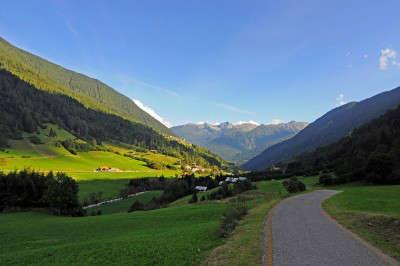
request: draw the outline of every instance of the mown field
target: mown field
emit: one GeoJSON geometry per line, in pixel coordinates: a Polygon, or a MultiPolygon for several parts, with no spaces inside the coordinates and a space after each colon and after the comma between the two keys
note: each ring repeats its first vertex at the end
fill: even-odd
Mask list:
{"type": "MultiPolygon", "coordinates": [[[[62,265],[108,264],[117,265],[199,265],[208,258],[217,257],[212,251],[218,246],[223,245],[232,254],[238,246],[230,244],[229,240],[222,239],[217,233],[222,215],[232,203],[232,199],[211,202],[207,201],[194,204],[185,203],[175,204],[167,208],[150,211],[125,212],[132,199],[101,207],[103,215],[78,218],[60,217],[51,216],[43,213],[29,212],[0,214],[1,249],[0,260],[0,265],[9,265],[13,264],[24,265],[28,264],[41,265],[57,264],[62,265]]],[[[248,199],[248,205],[251,209],[249,214],[240,224],[232,237],[240,233],[234,243],[246,243],[250,245],[241,248],[248,258],[258,262],[262,249],[262,226],[264,217],[268,210],[276,201],[280,191],[284,190],[278,181],[258,182],[259,189],[242,194],[248,199]]],[[[139,200],[146,201],[158,192],[148,192],[139,196],[139,200]]],[[[236,256],[223,259],[228,262],[234,261],[236,256]]]]}
{"type": "Polygon", "coordinates": [[[20,265],[34,264],[39,265],[92,265],[96,264],[107,265],[189,265],[198,264],[205,255],[213,248],[222,242],[217,233],[218,226],[221,214],[228,207],[224,204],[198,204],[143,212],[125,213],[78,218],[55,217],[44,214],[28,212],[24,213],[0,214],[1,244],[0,264],[5,265],[15,264],[20,265]]]}
{"type": "Polygon", "coordinates": [[[104,205],[88,209],[88,213],[94,212],[101,211],[101,215],[105,215],[117,213],[122,213],[127,212],[130,206],[136,201],[138,201],[142,203],[142,204],[146,204],[152,200],[154,196],[155,197],[159,197],[162,193],[162,191],[148,191],[143,193],[114,203],[104,205]]]}
{"type": "Polygon", "coordinates": [[[370,186],[359,184],[351,184],[335,187],[335,189],[343,191],[329,199],[324,203],[324,207],[330,215],[334,217],[339,222],[375,246],[380,248],[386,253],[400,260],[400,185],[384,186],[370,186]]]}

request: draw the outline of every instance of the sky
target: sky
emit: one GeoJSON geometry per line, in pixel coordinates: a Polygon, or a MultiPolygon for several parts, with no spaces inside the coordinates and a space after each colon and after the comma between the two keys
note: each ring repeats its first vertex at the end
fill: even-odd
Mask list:
{"type": "Polygon", "coordinates": [[[0,12],[0,36],[17,46],[63,66],[101,80],[132,99],[140,106],[167,125],[177,125],[190,122],[255,121],[259,123],[274,123],[293,120],[311,122],[331,109],[351,101],[358,101],[384,91],[400,86],[400,0],[364,1],[340,0],[331,1],[311,0],[256,1],[248,0],[167,0],[125,1],[23,0],[2,0],[0,12]]]}

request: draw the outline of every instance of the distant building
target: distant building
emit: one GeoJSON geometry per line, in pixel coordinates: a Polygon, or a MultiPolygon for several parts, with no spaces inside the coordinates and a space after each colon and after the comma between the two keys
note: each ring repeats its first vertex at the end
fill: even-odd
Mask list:
{"type": "Polygon", "coordinates": [[[203,191],[207,191],[207,187],[203,186],[197,186],[196,185],[195,190],[205,192],[203,191]]]}

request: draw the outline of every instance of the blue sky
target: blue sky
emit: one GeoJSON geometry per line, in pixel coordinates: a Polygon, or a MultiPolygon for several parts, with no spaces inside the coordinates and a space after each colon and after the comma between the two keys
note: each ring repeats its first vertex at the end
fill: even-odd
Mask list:
{"type": "Polygon", "coordinates": [[[66,67],[99,79],[126,95],[143,103],[173,125],[189,122],[207,121],[211,122],[252,120],[263,123],[294,120],[310,122],[339,104],[365,98],[400,85],[400,1],[320,1],[307,0],[301,1],[255,1],[209,0],[195,1],[185,0],[151,1],[63,1],[59,0],[11,1],[3,0],[0,12],[0,35],[16,45],[66,67]]]}

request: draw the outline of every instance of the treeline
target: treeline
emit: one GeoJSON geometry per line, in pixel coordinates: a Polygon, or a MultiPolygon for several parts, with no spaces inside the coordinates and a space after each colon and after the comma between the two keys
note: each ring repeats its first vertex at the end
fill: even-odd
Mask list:
{"type": "MultiPolygon", "coordinates": [[[[214,177],[209,176],[201,177],[197,177],[193,174],[189,174],[179,178],[166,178],[162,176],[161,177],[147,178],[139,178],[131,179],[125,188],[121,192],[122,197],[140,192],[154,190],[164,190],[162,191],[177,190],[188,191],[192,192],[195,186],[204,186],[209,188],[207,189],[211,189],[218,186],[219,182],[225,180],[225,176],[221,175],[214,177]],[[176,187],[182,187],[182,189],[176,189],[176,187]]],[[[174,194],[169,192],[168,192],[165,194],[174,194]]]]}
{"type": "Polygon", "coordinates": [[[335,184],[356,181],[364,181],[377,184],[400,184],[400,107],[389,111],[381,117],[370,122],[354,130],[350,135],[331,145],[320,148],[313,152],[301,155],[295,160],[288,164],[286,171],[289,174],[313,174],[324,173],[321,177],[320,182],[326,184],[335,184]]]}
{"type": "MultiPolygon", "coordinates": [[[[33,133],[48,123],[56,124],[83,140],[100,144],[105,141],[109,141],[129,144],[140,148],[156,150],[165,154],[181,158],[185,162],[190,162],[205,166],[212,165],[221,166],[223,160],[194,145],[181,143],[177,139],[165,136],[142,124],[129,121],[118,116],[97,111],[87,108],[73,98],[59,94],[54,94],[39,90],[8,72],[0,69],[0,147],[6,146],[9,139],[16,139],[21,138],[23,132],[33,133]]],[[[72,143],[62,143],[66,148],[75,151],[86,147],[72,143]]]]}
{"type": "Polygon", "coordinates": [[[181,178],[166,178],[162,177],[156,178],[149,178],[131,179],[126,188],[120,193],[124,197],[130,194],[146,191],[155,190],[163,190],[163,193],[158,197],[153,198],[150,202],[145,205],[137,201],[133,203],[129,210],[129,211],[146,210],[156,209],[166,207],[168,203],[170,203],[178,199],[191,194],[194,193],[195,186],[205,186],[211,189],[218,186],[218,183],[226,178],[220,175],[215,178],[210,176],[206,177],[199,177],[197,178],[193,175],[186,175],[181,178]]]}
{"type": "MultiPolygon", "coordinates": [[[[128,211],[149,210],[165,207],[170,203],[178,199],[192,194],[192,198],[188,203],[195,203],[199,200],[197,196],[196,186],[202,186],[207,187],[208,190],[218,187],[221,181],[225,180],[227,176],[218,176],[214,178],[210,176],[197,178],[193,175],[186,175],[181,178],[152,178],[132,179],[127,186],[121,193],[124,198],[131,194],[145,191],[156,190],[163,190],[163,193],[158,197],[153,198],[150,202],[145,205],[138,201],[134,202],[128,211]]],[[[229,184],[225,182],[216,190],[200,198],[201,201],[208,200],[218,200],[234,196],[249,190],[256,188],[249,179],[244,181],[240,181],[234,184],[229,184]]]]}
{"type": "Polygon", "coordinates": [[[16,171],[5,174],[0,171],[0,211],[25,210],[35,208],[44,208],[49,210],[53,215],[62,215],[81,216],[85,213],[80,206],[78,196],[79,186],[75,180],[62,173],[58,173],[54,174],[50,172],[46,174],[33,171],[24,170],[18,172],[16,171]]]}

